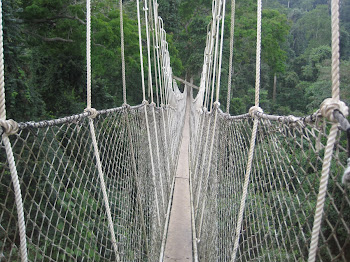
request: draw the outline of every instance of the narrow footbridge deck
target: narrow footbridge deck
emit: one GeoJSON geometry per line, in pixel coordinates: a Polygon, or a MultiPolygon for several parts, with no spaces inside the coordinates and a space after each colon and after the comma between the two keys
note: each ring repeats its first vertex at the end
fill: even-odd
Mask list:
{"type": "Polygon", "coordinates": [[[172,207],[171,211],[166,245],[164,259],[164,261],[192,261],[192,240],[191,217],[190,191],[189,180],[189,145],[190,141],[189,118],[189,101],[188,99],[186,110],[185,121],[180,149],[178,164],[176,173],[172,207]]]}

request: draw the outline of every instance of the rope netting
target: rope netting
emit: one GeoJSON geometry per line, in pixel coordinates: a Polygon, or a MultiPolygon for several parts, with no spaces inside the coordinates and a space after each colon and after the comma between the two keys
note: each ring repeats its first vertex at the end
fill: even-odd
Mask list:
{"type": "MultiPolygon", "coordinates": [[[[86,116],[75,120],[49,126],[37,128],[30,123],[16,135],[10,137],[13,149],[21,185],[26,223],[26,233],[28,245],[28,257],[30,261],[81,261],[85,259],[92,261],[116,261],[116,256],[113,250],[100,184],[98,177],[88,120],[86,116]]],[[[134,261],[157,260],[159,256],[174,170],[184,115],[185,99],[180,99],[176,110],[172,108],[155,108],[155,120],[151,112],[152,105],[142,105],[135,107],[125,107],[103,111],[93,120],[101,159],[117,244],[121,261],[134,261]],[[151,163],[145,126],[144,107],[148,108],[150,125],[156,121],[161,155],[171,155],[169,171],[166,158],[161,158],[155,169],[156,180],[151,179],[151,163]],[[167,129],[163,128],[163,120],[162,113],[164,113],[167,129]],[[164,130],[171,139],[165,141],[164,130]]],[[[19,242],[14,195],[6,159],[1,155],[2,170],[0,177],[1,207],[0,250],[2,257],[11,260],[19,260],[19,242]]],[[[154,132],[151,133],[152,149],[156,149],[154,132]]]]}
{"type": "MultiPolygon", "coordinates": [[[[348,109],[339,99],[339,1],[332,0],[332,98],[326,99],[315,114],[304,117],[265,115],[259,105],[262,0],[257,0],[257,28],[255,104],[246,115],[232,116],[219,110],[218,96],[213,104],[214,85],[217,81],[215,73],[220,64],[217,59],[219,43],[212,39],[219,39],[220,31],[220,22],[223,18],[221,9],[225,9],[225,0],[213,0],[213,14],[207,39],[200,87],[197,95],[191,103],[190,185],[193,202],[192,208],[193,240],[195,261],[350,261],[350,205],[349,188],[343,175],[348,156],[347,139],[345,134],[338,129],[338,123],[349,133],[349,124],[346,118],[348,109]]],[[[236,7],[232,1],[232,13],[236,7]]],[[[232,40],[230,47],[232,53],[232,40]]]]}
{"type": "MultiPolygon", "coordinates": [[[[311,123],[300,121],[290,123],[282,116],[279,121],[259,118],[259,122],[252,168],[236,261],[307,261],[313,223],[325,145],[330,125],[322,117],[311,123]]],[[[207,142],[205,138],[212,135],[212,127],[208,127],[214,118],[214,113],[205,113],[201,117],[203,131],[193,138],[197,140],[197,145],[193,147],[191,175],[193,187],[197,243],[200,261],[230,261],[235,237],[235,228],[239,211],[253,121],[248,115],[236,119],[220,112],[217,122],[214,151],[211,159],[204,153],[207,142]],[[210,170],[207,169],[210,160],[210,170]]],[[[347,157],[346,141],[340,139],[340,132],[338,132],[332,163],[324,211],[324,216],[317,253],[317,261],[348,261],[350,257],[350,237],[349,233],[350,217],[350,206],[349,189],[340,183],[347,157]]]]}
{"type": "MultiPolygon", "coordinates": [[[[126,93],[122,0],[120,3],[120,24],[124,106],[98,111],[91,106],[91,25],[91,11],[90,1],[86,0],[87,16],[87,107],[83,113],[53,120],[38,122],[17,123],[12,120],[6,120],[4,89],[4,77],[0,78],[1,96],[1,122],[0,163],[1,167],[0,180],[0,261],[156,261],[162,259],[165,242],[164,238],[169,218],[169,213],[186,106],[186,92],[181,93],[172,77],[172,72],[165,31],[157,10],[157,1],[143,1],[144,6],[141,13],[140,2],[136,3],[138,19],[143,100],[142,104],[132,107],[127,104],[126,93]],[[146,77],[143,71],[143,56],[147,57],[148,65],[146,77]],[[153,93],[152,77],[157,79],[156,94],[153,93]],[[142,50],[143,38],[146,38],[147,50],[142,50]],[[149,92],[146,97],[145,80],[148,81],[149,92]],[[157,96],[157,104],[153,102],[153,96],[157,96]],[[156,47],[151,54],[150,46],[156,47]]],[[[3,76],[3,60],[1,55],[1,66],[0,75],[3,76]]],[[[0,42],[2,51],[2,29],[0,42]]]]}

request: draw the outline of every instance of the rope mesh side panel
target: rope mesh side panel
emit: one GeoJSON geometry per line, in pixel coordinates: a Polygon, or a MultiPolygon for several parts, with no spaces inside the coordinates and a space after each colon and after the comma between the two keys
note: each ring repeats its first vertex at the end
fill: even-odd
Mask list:
{"type": "MultiPolygon", "coordinates": [[[[299,122],[289,124],[285,121],[276,121],[259,118],[258,131],[251,175],[236,261],[307,261],[311,237],[314,215],[323,160],[324,149],[331,124],[321,118],[310,124],[299,122]]],[[[199,166],[191,160],[191,175],[194,198],[196,235],[198,239],[199,261],[227,261],[231,260],[235,230],[242,193],[242,189],[253,121],[247,116],[236,118],[221,113],[218,118],[216,144],[213,154],[208,186],[199,188],[200,181],[207,172],[208,161],[201,161],[199,166]]],[[[347,157],[346,140],[338,135],[331,166],[331,170],[325,205],[325,211],[316,258],[317,261],[349,261],[350,257],[350,206],[349,189],[340,183],[347,157]]],[[[203,150],[205,146],[206,132],[211,132],[211,128],[207,128],[208,123],[214,119],[214,113],[202,115],[192,113],[192,125],[204,118],[202,139],[191,139],[192,160],[204,158],[203,150]]]]}
{"type": "MultiPolygon", "coordinates": [[[[116,259],[112,244],[96,167],[90,132],[87,117],[75,121],[41,128],[25,128],[16,135],[10,136],[21,184],[27,229],[26,233],[28,244],[28,257],[30,261],[84,261],[112,261],[116,259]]],[[[144,105],[136,108],[124,108],[98,115],[94,121],[101,159],[116,237],[120,257],[122,261],[153,261],[158,260],[166,214],[162,213],[161,227],[158,226],[155,212],[154,191],[161,192],[159,180],[155,187],[150,178],[150,163],[147,137],[145,128],[144,105]],[[126,121],[129,121],[131,141],[128,132],[126,121]],[[136,173],[132,164],[136,162],[136,173]],[[134,157],[132,154],[131,142],[133,146],[134,157]]],[[[13,261],[19,259],[19,236],[16,209],[14,205],[14,194],[9,174],[8,164],[1,143],[0,204],[0,248],[1,260],[13,261]]],[[[184,113],[185,99],[181,98],[177,109],[163,108],[155,108],[160,148],[162,148],[164,154],[172,153],[174,157],[170,158],[172,168],[176,166],[178,145],[180,138],[184,113]],[[163,119],[161,115],[161,109],[165,111],[167,132],[174,135],[174,141],[167,141],[170,146],[165,147],[163,119]]],[[[155,175],[163,179],[163,190],[168,201],[171,184],[166,182],[168,164],[163,157],[155,175]]],[[[175,170],[171,169],[170,174],[175,175],[175,170]]],[[[152,142],[156,138],[151,134],[152,142]]]]}

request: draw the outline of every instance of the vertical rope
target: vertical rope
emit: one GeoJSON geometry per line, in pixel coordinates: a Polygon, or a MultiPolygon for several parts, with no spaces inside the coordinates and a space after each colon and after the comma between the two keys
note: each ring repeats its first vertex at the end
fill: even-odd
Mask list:
{"type": "Polygon", "coordinates": [[[126,104],[127,104],[126,90],[126,86],[125,69],[125,58],[124,43],[124,39],[123,20],[123,0],[120,0],[119,4],[120,10],[120,26],[121,44],[121,51],[122,69],[122,75],[123,93],[123,103],[126,104]]]}
{"type": "Polygon", "coordinates": [[[100,158],[97,142],[94,128],[93,119],[90,118],[89,121],[91,135],[94,149],[94,153],[96,160],[96,165],[97,165],[100,182],[104,202],[106,210],[107,217],[109,229],[111,234],[113,248],[116,256],[116,260],[119,262],[120,258],[118,250],[117,241],[115,236],[114,225],[109,204],[105,180],[104,181],[104,176],[101,163],[100,158]]]}
{"type": "Polygon", "coordinates": [[[258,0],[257,17],[257,37],[256,56],[256,72],[255,91],[255,106],[259,106],[259,100],[260,82],[260,77],[261,57],[261,30],[262,10],[262,4],[261,0],[258,0]]]}
{"type": "Polygon", "coordinates": [[[86,29],[87,27],[86,34],[86,46],[87,64],[87,107],[88,109],[91,108],[91,7],[90,0],[87,0],[86,2],[87,14],[87,20],[86,29]]]}
{"type": "Polygon", "coordinates": [[[2,120],[6,120],[6,115],[5,96],[5,91],[4,72],[4,58],[3,39],[3,31],[2,12],[2,0],[0,2],[0,119],[2,120]]]}
{"type": "MultiPolygon", "coordinates": [[[[338,129],[338,124],[333,122],[330,132],[328,136],[323,163],[320,181],[319,192],[318,194],[313,226],[308,261],[313,262],[316,260],[316,255],[323,214],[324,204],[326,195],[333,150],[336,141],[336,137],[338,129]]],[[[339,0],[332,0],[332,10],[331,14],[332,20],[332,68],[331,72],[332,76],[332,98],[335,102],[339,102],[340,96],[339,83],[339,63],[340,65],[339,56],[340,58],[339,51],[339,0]]]]}
{"type": "Polygon", "coordinates": [[[314,262],[316,258],[316,254],[321,226],[324,205],[327,189],[329,174],[330,167],[331,163],[333,150],[338,130],[338,124],[333,124],[330,131],[327,142],[323,163],[321,176],[320,181],[319,192],[318,194],[313,226],[308,261],[310,262],[314,262]]]}
{"type": "MultiPolygon", "coordinates": [[[[234,245],[231,260],[231,262],[235,261],[238,249],[241,232],[243,218],[243,214],[245,209],[247,193],[248,193],[248,188],[250,176],[252,165],[253,156],[255,148],[255,144],[257,132],[258,122],[259,121],[254,115],[254,110],[251,115],[254,119],[254,123],[252,133],[247,165],[241,200],[240,207],[235,234],[234,245]]],[[[260,68],[261,46],[261,16],[262,4],[261,0],[257,0],[257,6],[258,4],[257,13],[257,36],[256,59],[256,70],[255,93],[255,108],[258,108],[259,104],[259,99],[260,77],[260,68]]]]}
{"type": "MultiPolygon", "coordinates": [[[[7,134],[2,134],[2,141],[5,147],[8,162],[11,175],[11,179],[13,184],[17,212],[20,241],[20,254],[22,262],[28,262],[27,252],[26,231],[22,197],[19,180],[14,157],[10,141],[7,134]]],[[[6,119],[5,94],[4,67],[4,60],[3,37],[3,32],[2,9],[2,1],[0,1],[0,120],[5,121],[6,119]]]]}
{"type": "Polygon", "coordinates": [[[148,21],[148,11],[147,0],[145,0],[144,3],[145,20],[146,24],[146,34],[147,48],[148,74],[148,87],[150,91],[151,99],[152,104],[154,100],[153,99],[152,74],[151,60],[150,41],[150,35],[148,21]]]}
{"type": "MultiPolygon", "coordinates": [[[[119,262],[120,260],[116,238],[115,236],[114,225],[112,218],[108,197],[107,192],[106,186],[104,178],[104,174],[102,168],[95,131],[94,126],[93,119],[90,117],[89,122],[90,130],[96,163],[102,191],[104,203],[106,209],[107,219],[112,241],[112,245],[116,256],[116,260],[119,262]]],[[[87,33],[86,37],[87,55],[87,111],[90,111],[92,116],[95,110],[91,108],[91,9],[90,0],[87,0],[86,4],[87,10],[87,33]]]]}
{"type": "Polygon", "coordinates": [[[137,0],[137,11],[138,25],[139,43],[140,61],[141,73],[142,87],[143,97],[143,101],[145,101],[146,100],[145,91],[144,72],[143,61],[142,42],[141,23],[140,14],[140,7],[139,0],[137,0]]]}
{"type": "Polygon", "coordinates": [[[235,0],[231,0],[231,19],[230,38],[230,51],[229,66],[228,85],[227,96],[226,113],[229,113],[230,108],[231,90],[232,81],[233,63],[233,54],[234,36],[234,32],[235,12],[235,0]]]}
{"type": "Polygon", "coordinates": [[[210,109],[212,109],[214,101],[214,96],[215,82],[217,70],[218,62],[218,56],[219,38],[220,20],[221,9],[220,8],[222,2],[219,0],[218,3],[218,10],[216,15],[217,17],[214,24],[215,25],[214,29],[216,29],[213,31],[212,31],[215,35],[215,50],[214,59],[213,64],[214,62],[213,70],[212,85],[211,94],[211,98],[210,109]]]}
{"type": "Polygon", "coordinates": [[[146,95],[145,90],[144,75],[142,47],[141,25],[139,0],[137,0],[137,6],[138,26],[139,40],[140,58],[141,68],[142,86],[143,98],[145,117],[147,133],[149,148],[150,157],[152,172],[152,178],[154,185],[154,190],[156,206],[156,210],[158,223],[159,227],[161,222],[160,220],[160,216],[159,205],[158,196],[156,188],[155,167],[154,168],[153,152],[151,143],[152,143],[150,135],[150,130],[148,118],[147,107],[146,95]]]}
{"type": "Polygon", "coordinates": [[[332,0],[332,8],[331,12],[332,12],[331,16],[332,20],[332,98],[338,100],[339,102],[340,96],[340,71],[339,66],[340,62],[339,43],[339,37],[340,39],[339,32],[339,0],[332,0]]]}
{"type": "Polygon", "coordinates": [[[147,1],[145,1],[145,14],[146,24],[147,42],[148,62],[149,82],[148,80],[150,90],[151,90],[152,113],[153,117],[154,130],[156,145],[157,160],[159,171],[159,179],[161,194],[161,198],[164,211],[164,213],[166,213],[165,208],[166,210],[164,195],[163,184],[161,168],[160,159],[159,143],[158,136],[157,126],[155,112],[155,107],[153,95],[152,77],[151,66],[151,60],[150,53],[151,55],[150,46],[150,40],[148,20],[148,10],[147,1]]]}
{"type": "Polygon", "coordinates": [[[218,74],[217,84],[216,91],[216,102],[219,102],[220,87],[221,75],[222,56],[223,46],[224,27],[225,18],[226,0],[223,0],[222,15],[222,20],[221,33],[220,50],[219,57],[218,74]]]}

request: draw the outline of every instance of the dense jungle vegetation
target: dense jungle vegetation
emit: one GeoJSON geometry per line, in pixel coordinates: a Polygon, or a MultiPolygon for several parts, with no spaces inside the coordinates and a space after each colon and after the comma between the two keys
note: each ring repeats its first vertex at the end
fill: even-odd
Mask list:
{"type": "MultiPolygon", "coordinates": [[[[3,6],[6,98],[7,117],[22,121],[50,119],[83,112],[86,105],[86,13],[85,0],[4,0],[3,6]]],[[[263,0],[261,98],[261,106],[266,113],[304,115],[315,111],[323,100],[331,95],[331,33],[330,0],[263,0]]],[[[190,81],[193,77],[194,84],[198,86],[202,67],[207,28],[211,18],[212,0],[159,0],[159,13],[164,19],[174,75],[190,81]]],[[[122,93],[120,42],[119,4],[117,0],[92,0],[92,106],[98,109],[120,106],[123,102],[122,93]]],[[[234,68],[232,81],[231,114],[246,113],[253,104],[255,79],[256,21],[256,0],[236,0],[236,9],[234,51],[234,68]]],[[[126,62],[127,97],[129,104],[134,105],[142,102],[141,78],[135,0],[123,0],[126,62]]],[[[341,100],[350,103],[350,0],[342,0],[340,9],[341,21],[341,100]]],[[[230,9],[231,1],[227,0],[226,6],[224,52],[221,87],[221,108],[225,109],[228,80],[230,21],[230,9]]],[[[18,166],[26,185],[28,178],[44,176],[46,170],[30,173],[37,164],[37,147],[22,149],[19,142],[14,147],[15,153],[32,154],[18,166]]],[[[40,146],[54,155],[63,156],[64,161],[76,153],[74,148],[62,149],[61,144],[64,129],[54,136],[55,143],[48,142],[52,135],[41,134],[29,138],[44,143],[40,146]],[[58,148],[53,154],[52,148],[58,148]]],[[[71,209],[75,198],[94,207],[98,205],[98,197],[70,186],[58,204],[71,209]]],[[[337,240],[332,240],[330,246],[335,255],[338,251],[338,240],[348,250],[348,232],[342,229],[335,233],[329,224],[324,224],[324,236],[336,235],[337,240]]],[[[335,180],[330,180],[329,192],[334,192],[335,206],[345,206],[342,216],[346,222],[350,216],[347,203],[335,180]]],[[[289,155],[293,161],[292,166],[305,166],[315,162],[319,166],[318,155],[307,158],[301,153],[301,149],[296,149],[289,155]],[[301,158],[301,162],[296,162],[297,156],[301,158]]],[[[58,162],[46,167],[63,174],[77,168],[76,176],[88,180],[74,163],[64,166],[58,162]]],[[[44,211],[47,203],[35,199],[29,192],[24,204],[30,206],[33,197],[44,211]]],[[[92,238],[97,226],[89,222],[88,230],[82,233],[92,238]]],[[[38,183],[35,187],[29,184],[29,191],[44,187],[46,180],[37,179],[38,183]]],[[[44,253],[55,254],[48,239],[41,239],[48,247],[44,253]]],[[[338,220],[339,211],[330,210],[329,221],[338,220]]],[[[65,253],[78,257],[81,247],[77,247],[65,253]]],[[[91,249],[90,258],[98,262],[99,253],[91,249]]],[[[313,178],[317,175],[315,167],[305,171],[313,178]]],[[[4,186],[10,184],[10,175],[2,177],[4,186]]],[[[84,220],[78,215],[71,224],[86,225],[75,222],[84,220]]],[[[56,203],[57,196],[53,194],[47,202],[56,203]]],[[[52,243],[60,237],[50,231],[52,243]]],[[[346,154],[342,151],[339,158],[345,164],[346,154]]],[[[313,192],[311,186],[304,184],[305,192],[313,192]]],[[[59,188],[59,182],[53,179],[52,188],[59,188]]],[[[13,206],[14,201],[12,194],[6,204],[13,206]]],[[[14,228],[8,235],[13,238],[17,233],[14,228]]],[[[0,194],[4,200],[8,191],[2,190],[0,194]]],[[[53,222],[60,217],[55,212],[53,222]]],[[[284,193],[278,187],[275,193],[284,193]]],[[[335,170],[339,162],[330,167],[335,170]]],[[[145,37],[143,43],[145,52],[146,43],[145,37]]],[[[71,235],[70,227],[65,228],[71,235]]],[[[56,227],[61,230],[61,223],[56,227]]],[[[74,174],[70,179],[75,180],[74,174]]],[[[346,257],[350,256],[347,250],[346,257]]]]}
{"type": "MultiPolygon", "coordinates": [[[[85,107],[86,66],[85,43],[85,1],[71,0],[8,0],[3,3],[4,17],[6,98],[8,117],[21,121],[45,119],[81,112],[85,107]]],[[[261,96],[262,106],[266,112],[281,114],[306,114],[316,110],[324,98],[330,96],[330,63],[331,51],[330,0],[263,0],[262,65],[262,91],[261,96]]],[[[188,80],[192,77],[198,86],[203,58],[207,26],[210,20],[211,8],[211,0],[159,0],[159,13],[163,17],[168,36],[174,74],[188,80]]],[[[93,106],[99,109],[118,106],[122,104],[119,19],[118,1],[113,0],[92,1],[92,42],[93,106]]],[[[255,78],[256,0],[236,0],[236,8],[234,54],[234,69],[232,83],[231,114],[245,113],[252,104],[255,78]]],[[[137,104],[142,101],[136,13],[134,0],[124,0],[128,100],[129,104],[137,104]]],[[[350,81],[350,0],[342,0],[341,5],[341,77],[342,99],[349,103],[350,81]]],[[[222,73],[221,100],[222,106],[226,104],[227,81],[229,56],[230,12],[230,1],[227,1],[224,56],[222,73]]]]}

